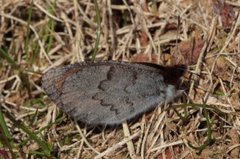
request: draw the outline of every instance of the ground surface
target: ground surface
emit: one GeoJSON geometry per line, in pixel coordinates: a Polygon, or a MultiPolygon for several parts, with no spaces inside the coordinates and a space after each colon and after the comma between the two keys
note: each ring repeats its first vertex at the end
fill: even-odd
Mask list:
{"type": "Polygon", "coordinates": [[[0,155],[4,158],[62,158],[160,158],[240,158],[239,120],[240,100],[240,18],[239,14],[240,6],[240,0],[223,1],[219,0],[171,0],[148,2],[142,0],[138,1],[92,1],[86,0],[76,1],[47,1],[35,0],[21,1],[12,0],[0,2],[0,101],[1,107],[0,116],[1,136],[0,155]],[[94,59],[99,60],[113,60],[157,63],[165,66],[186,65],[188,69],[178,86],[185,89],[185,94],[182,98],[170,105],[160,108],[141,117],[137,121],[126,123],[116,128],[90,128],[75,124],[66,114],[62,113],[46,95],[41,86],[41,76],[51,67],[94,59]]]}

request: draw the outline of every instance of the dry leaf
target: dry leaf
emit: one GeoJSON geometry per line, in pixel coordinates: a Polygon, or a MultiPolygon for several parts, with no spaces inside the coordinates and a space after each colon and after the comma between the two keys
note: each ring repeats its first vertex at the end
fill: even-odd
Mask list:
{"type": "Polygon", "coordinates": [[[171,159],[176,157],[176,155],[180,153],[180,149],[179,146],[173,146],[172,148],[168,147],[165,151],[164,150],[165,156],[162,154],[161,153],[158,159],[171,159]]]}
{"type": "Polygon", "coordinates": [[[159,56],[155,54],[149,55],[150,54],[146,54],[140,53],[142,54],[135,54],[135,55],[131,57],[130,61],[133,62],[142,62],[153,63],[158,64],[159,58],[159,56]]]}
{"type": "Polygon", "coordinates": [[[224,29],[229,28],[231,27],[233,22],[235,18],[234,15],[234,11],[232,6],[228,4],[221,0],[212,0],[213,10],[214,13],[219,15],[221,18],[222,24],[224,29]]]}
{"type": "Polygon", "coordinates": [[[215,61],[215,66],[213,72],[215,75],[223,79],[228,80],[229,76],[230,75],[226,73],[228,69],[228,62],[224,57],[220,57],[216,59],[215,58],[211,58],[207,59],[206,63],[207,63],[208,66],[212,66],[214,63],[215,61]]]}
{"type": "Polygon", "coordinates": [[[199,37],[195,37],[193,40],[185,41],[181,42],[177,48],[176,46],[173,50],[176,58],[177,56],[176,63],[176,64],[193,65],[197,63],[199,55],[200,55],[202,48],[204,44],[203,40],[199,37]],[[176,52],[180,52],[181,56],[181,57],[176,55],[176,52]],[[179,50],[179,51],[177,50],[178,48],[179,50]]]}

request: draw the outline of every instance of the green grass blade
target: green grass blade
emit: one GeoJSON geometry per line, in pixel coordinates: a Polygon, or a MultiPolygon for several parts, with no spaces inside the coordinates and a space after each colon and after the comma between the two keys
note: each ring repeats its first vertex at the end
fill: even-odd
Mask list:
{"type": "Polygon", "coordinates": [[[101,19],[100,12],[97,2],[97,0],[94,0],[94,2],[96,10],[97,25],[96,36],[96,41],[94,51],[92,55],[92,60],[94,61],[96,57],[97,51],[98,53],[98,48],[100,41],[101,27],[101,19]]]}
{"type": "Polygon", "coordinates": [[[10,156],[14,159],[16,158],[16,157],[13,151],[12,141],[12,137],[8,129],[5,119],[3,115],[2,109],[2,105],[0,105],[0,131],[2,132],[1,139],[5,146],[8,147],[9,151],[10,152],[12,156],[10,156]]]}
{"type": "Polygon", "coordinates": [[[4,50],[6,49],[0,48],[0,57],[1,57],[6,60],[7,60],[7,62],[15,68],[16,68],[17,70],[18,66],[16,63],[11,57],[7,51],[4,50]]]}
{"type": "Polygon", "coordinates": [[[28,134],[29,138],[35,141],[42,149],[44,153],[47,157],[51,157],[51,146],[47,143],[39,138],[35,133],[28,129],[26,125],[25,125],[21,122],[16,120],[11,114],[7,113],[6,112],[6,116],[12,121],[15,126],[21,129],[27,134],[28,134]]]}
{"type": "Polygon", "coordinates": [[[11,138],[12,138],[7,126],[2,112],[2,106],[0,106],[0,125],[3,131],[3,132],[6,136],[6,137],[10,139],[11,138]]]}

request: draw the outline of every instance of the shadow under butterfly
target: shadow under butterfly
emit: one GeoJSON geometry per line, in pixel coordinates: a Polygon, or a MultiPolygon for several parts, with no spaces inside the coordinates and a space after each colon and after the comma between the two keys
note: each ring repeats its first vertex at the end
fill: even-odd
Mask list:
{"type": "Polygon", "coordinates": [[[90,125],[116,125],[139,116],[159,106],[163,105],[172,101],[177,97],[181,96],[183,92],[182,90],[176,90],[175,86],[177,82],[186,70],[186,66],[163,67],[159,65],[148,63],[135,63],[107,61],[101,62],[82,62],[54,68],[51,69],[44,74],[42,78],[42,86],[46,93],[58,107],[76,121],[90,125]]]}

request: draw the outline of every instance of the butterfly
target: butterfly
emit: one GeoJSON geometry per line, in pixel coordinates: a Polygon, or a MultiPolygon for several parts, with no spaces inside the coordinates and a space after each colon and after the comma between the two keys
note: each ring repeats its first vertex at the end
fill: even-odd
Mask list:
{"type": "Polygon", "coordinates": [[[172,101],[184,92],[180,90],[176,90],[175,86],[172,82],[177,80],[182,75],[184,71],[178,71],[183,69],[179,69],[163,67],[159,65],[146,63],[133,63],[113,61],[104,61],[100,62],[81,62],[64,66],[53,68],[45,73],[42,78],[42,86],[46,93],[50,98],[62,111],[66,113],[75,120],[84,123],[92,125],[115,125],[132,119],[148,111],[172,101]]]}

